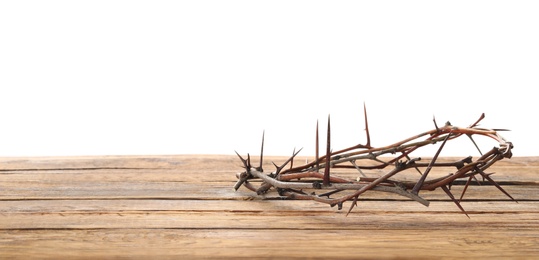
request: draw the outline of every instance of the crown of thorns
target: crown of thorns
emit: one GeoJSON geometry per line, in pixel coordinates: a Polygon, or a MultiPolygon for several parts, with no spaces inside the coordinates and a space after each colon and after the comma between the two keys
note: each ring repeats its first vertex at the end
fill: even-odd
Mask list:
{"type": "Polygon", "coordinates": [[[253,167],[251,163],[250,155],[245,159],[236,152],[242,163],[245,171],[237,174],[238,180],[234,187],[236,191],[242,185],[260,195],[266,193],[274,188],[280,196],[291,199],[311,200],[335,206],[340,210],[346,201],[352,201],[348,214],[356,206],[359,196],[368,191],[378,191],[394,193],[412,199],[428,207],[429,201],[419,196],[419,191],[430,191],[441,188],[463,213],[469,216],[460,203],[470,184],[473,180],[479,182],[476,177],[478,175],[492,184],[512,200],[517,201],[497,183],[491,177],[492,173],[486,173],[487,169],[502,158],[511,158],[513,145],[502,137],[498,132],[508,130],[502,129],[486,129],[477,127],[479,122],[485,117],[483,113],[476,122],[467,127],[459,127],[453,126],[448,122],[443,127],[439,127],[433,118],[435,128],[387,146],[375,147],[371,146],[366,109],[364,105],[364,119],[366,134],[366,144],[358,144],[345,149],[333,152],[331,148],[330,119],[328,115],[326,151],[325,155],[319,156],[319,145],[318,122],[316,126],[316,152],[314,160],[306,164],[297,166],[293,165],[294,159],[301,150],[294,151],[291,157],[281,165],[272,164],[277,168],[273,172],[265,173],[262,167],[263,163],[264,133],[262,137],[259,166],[253,167]],[[452,162],[436,162],[446,143],[464,135],[468,137],[478,150],[481,156],[474,160],[471,156],[452,162]],[[430,161],[423,163],[420,157],[413,157],[413,152],[421,147],[441,142],[440,146],[430,161]],[[486,136],[498,142],[498,146],[483,154],[474,140],[473,136],[486,136]],[[358,179],[352,180],[330,174],[332,168],[346,168],[355,169],[362,175],[358,179]],[[400,181],[393,178],[407,169],[415,169],[420,175],[417,181],[400,181]],[[446,176],[427,180],[428,175],[432,168],[448,167],[454,171],[446,176]],[[468,179],[458,200],[450,191],[451,184],[459,179],[468,179]],[[362,170],[382,169],[386,173],[376,178],[366,176],[362,170]],[[257,188],[251,180],[260,179],[260,184],[257,188]],[[284,168],[290,163],[289,169],[284,168]]]}

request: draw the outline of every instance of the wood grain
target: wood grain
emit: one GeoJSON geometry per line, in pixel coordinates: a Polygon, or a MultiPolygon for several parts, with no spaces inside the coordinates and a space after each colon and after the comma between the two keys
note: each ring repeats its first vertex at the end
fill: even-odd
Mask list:
{"type": "MultiPolygon", "coordinates": [[[[387,193],[366,192],[350,215],[326,205],[310,201],[282,200],[274,193],[258,196],[243,188],[234,192],[235,173],[241,170],[239,160],[234,156],[222,155],[176,155],[172,156],[131,156],[8,158],[0,158],[0,258],[13,259],[45,258],[49,259],[116,258],[320,258],[379,259],[392,258],[474,258],[504,258],[535,259],[539,254],[539,157],[518,157],[500,162],[491,168],[494,177],[519,203],[513,202],[491,185],[470,187],[462,204],[470,215],[469,219],[444,195],[443,191],[423,192],[422,196],[431,201],[430,207],[387,193]]],[[[266,169],[271,169],[270,161],[283,162],[285,157],[267,158],[266,169]]],[[[462,185],[454,185],[451,190],[457,195],[463,189],[462,185]]],[[[384,173],[374,171],[367,174],[375,176],[384,173]]]]}

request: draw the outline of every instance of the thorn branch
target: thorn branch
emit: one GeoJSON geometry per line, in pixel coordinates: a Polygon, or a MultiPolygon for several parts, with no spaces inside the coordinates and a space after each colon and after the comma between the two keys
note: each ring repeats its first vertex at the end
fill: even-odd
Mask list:
{"type": "Polygon", "coordinates": [[[447,123],[443,126],[438,126],[433,116],[434,128],[389,145],[378,147],[372,147],[365,103],[363,108],[366,136],[366,145],[358,144],[333,152],[331,146],[331,122],[328,114],[326,149],[325,155],[319,156],[319,123],[316,124],[315,159],[300,165],[294,165],[294,159],[302,149],[294,150],[291,156],[281,165],[272,162],[276,169],[270,173],[265,173],[263,169],[264,135],[263,131],[260,153],[260,161],[258,167],[252,167],[250,155],[245,159],[235,151],[240,160],[245,171],[237,174],[238,181],[233,187],[237,189],[242,186],[259,194],[267,193],[273,187],[280,195],[290,199],[312,200],[333,206],[337,205],[340,210],[344,203],[351,202],[347,215],[356,207],[360,196],[367,191],[395,193],[428,206],[430,202],[419,196],[419,191],[430,191],[440,188],[469,219],[468,214],[461,205],[462,200],[472,181],[477,180],[476,174],[491,183],[500,191],[511,199],[517,201],[484,171],[502,159],[511,158],[513,145],[502,137],[498,131],[506,131],[502,129],[486,129],[477,127],[479,122],[485,118],[484,113],[468,127],[457,127],[447,123]],[[446,144],[462,136],[467,136],[481,155],[475,160],[470,156],[458,160],[447,162],[438,159],[446,144]],[[442,143],[430,161],[423,163],[420,157],[413,155],[417,149],[437,143],[442,143]],[[499,144],[483,154],[473,138],[477,136],[486,136],[499,144]],[[331,169],[355,169],[361,175],[355,179],[347,179],[330,173],[331,169]],[[458,179],[465,179],[466,183],[458,201],[449,189],[458,179]],[[422,175],[417,181],[401,181],[396,178],[409,169],[418,172],[422,175]],[[426,179],[432,171],[450,173],[442,177],[426,179]],[[250,179],[262,179],[261,187],[256,188],[250,179]],[[380,176],[369,176],[373,170],[386,172],[380,176]],[[324,168],[323,174],[319,171],[324,168]],[[289,168],[284,168],[290,164],[289,168]]]}

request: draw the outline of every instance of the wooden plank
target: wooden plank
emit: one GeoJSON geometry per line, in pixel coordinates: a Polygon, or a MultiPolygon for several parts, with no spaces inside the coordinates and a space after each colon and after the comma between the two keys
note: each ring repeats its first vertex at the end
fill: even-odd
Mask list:
{"type": "Polygon", "coordinates": [[[539,242],[536,232],[529,230],[516,230],[507,231],[489,230],[481,232],[449,228],[445,230],[380,230],[372,231],[350,230],[295,230],[293,235],[287,230],[275,230],[259,229],[245,230],[223,229],[138,229],[56,230],[52,231],[44,230],[16,230],[0,231],[3,245],[10,245],[1,248],[3,255],[27,259],[28,255],[43,258],[168,258],[210,258],[241,259],[245,258],[256,259],[274,258],[295,259],[386,259],[390,258],[409,259],[445,259],[449,258],[476,259],[511,259],[516,257],[520,259],[534,259],[538,253],[536,246],[539,242]]]}
{"type": "MultiPolygon", "coordinates": [[[[279,215],[291,214],[291,212],[308,212],[313,213],[343,214],[341,211],[323,204],[311,201],[289,200],[261,200],[257,199],[245,201],[241,200],[195,200],[131,199],[115,199],[111,200],[27,200],[5,201],[0,201],[0,214],[23,213],[36,213],[40,214],[53,213],[95,213],[139,211],[144,212],[158,211],[185,212],[212,212],[216,211],[225,212],[255,212],[279,215]]],[[[361,200],[352,214],[386,213],[390,212],[397,213],[402,212],[433,213],[440,212],[461,214],[452,202],[438,201],[427,207],[413,201],[395,201],[361,200]]],[[[539,212],[539,206],[537,201],[529,201],[517,203],[506,201],[474,201],[472,202],[463,202],[463,206],[469,209],[471,214],[481,214],[490,213],[497,214],[512,213],[539,212]]]]}
{"type": "MultiPolygon", "coordinates": [[[[151,257],[170,258],[367,258],[518,258],[531,259],[539,255],[539,157],[523,157],[502,161],[491,170],[497,172],[493,177],[520,202],[513,202],[491,185],[470,187],[462,204],[470,214],[469,219],[439,190],[420,194],[433,202],[429,207],[386,193],[369,192],[362,196],[358,206],[350,215],[326,205],[310,201],[280,200],[274,192],[261,197],[243,188],[236,192],[232,189],[240,164],[235,156],[203,155],[166,156],[45,157],[41,158],[0,158],[0,258],[147,258],[151,257]]],[[[459,195],[463,185],[455,185],[451,190],[459,195]]],[[[274,157],[270,160],[285,161],[286,157],[274,157]]],[[[368,174],[376,175],[382,172],[373,171],[368,174]]],[[[412,174],[404,178],[417,178],[412,174]]],[[[342,172],[351,176],[356,173],[342,172]]]]}
{"type": "Polygon", "coordinates": [[[498,228],[504,228],[539,229],[539,219],[533,219],[539,212],[529,208],[538,207],[536,203],[522,207],[506,208],[500,208],[501,204],[489,206],[497,210],[491,211],[485,211],[469,210],[470,219],[456,211],[447,209],[453,209],[451,205],[440,205],[438,210],[432,211],[412,207],[395,210],[388,209],[368,210],[368,207],[347,216],[342,212],[302,209],[300,212],[292,207],[285,211],[271,211],[266,208],[235,210],[217,210],[213,209],[199,210],[133,210],[70,211],[56,212],[29,212],[3,213],[0,217],[1,223],[1,229],[92,229],[149,228],[200,229],[204,228],[217,229],[316,229],[320,230],[333,229],[351,229],[366,230],[389,229],[412,229],[470,228],[476,225],[475,230],[498,228]]]}
{"type": "MultiPolygon", "coordinates": [[[[232,189],[233,183],[188,183],[176,182],[154,183],[133,182],[117,183],[63,183],[45,184],[37,182],[28,183],[20,182],[9,182],[9,185],[2,187],[3,191],[0,195],[0,200],[63,200],[67,199],[76,200],[111,199],[152,199],[175,200],[227,200],[280,199],[279,195],[274,191],[258,196],[253,192],[243,189],[236,191],[232,189]]],[[[493,186],[475,186],[468,188],[463,201],[464,206],[470,201],[505,201],[512,203],[510,199],[493,186]]],[[[539,199],[539,194],[535,185],[507,185],[503,188],[508,192],[518,201],[535,201],[539,199]]],[[[361,200],[381,200],[408,201],[410,199],[390,193],[370,191],[361,196],[361,200]]],[[[438,189],[430,192],[424,191],[420,195],[433,203],[440,201],[450,201],[442,190],[438,189]]],[[[463,188],[463,186],[452,186],[452,192],[459,198],[463,188]]]]}

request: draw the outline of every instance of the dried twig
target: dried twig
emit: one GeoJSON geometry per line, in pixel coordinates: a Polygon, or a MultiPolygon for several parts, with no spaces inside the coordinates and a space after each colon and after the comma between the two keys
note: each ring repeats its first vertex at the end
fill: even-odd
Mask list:
{"type": "Polygon", "coordinates": [[[379,147],[371,146],[366,109],[364,105],[365,128],[367,143],[355,145],[332,153],[331,146],[330,119],[328,115],[326,147],[326,155],[320,156],[319,147],[318,122],[316,126],[316,148],[314,161],[298,166],[293,166],[293,160],[301,150],[293,152],[292,156],[282,165],[278,166],[274,163],[276,170],[266,174],[262,168],[264,140],[263,133],[259,167],[252,167],[249,154],[246,160],[237,153],[245,169],[242,173],[237,174],[238,181],[234,187],[236,191],[242,185],[258,194],[263,194],[274,188],[278,191],[281,196],[292,199],[312,200],[336,206],[341,209],[344,202],[353,200],[348,213],[357,205],[358,198],[366,191],[380,191],[394,193],[416,201],[426,206],[430,205],[428,201],[418,195],[420,191],[429,191],[441,188],[465,215],[469,216],[460,203],[472,179],[477,180],[475,176],[479,175],[490,182],[511,199],[516,200],[491,178],[485,171],[496,162],[505,158],[511,158],[512,143],[505,140],[497,131],[505,131],[501,129],[485,129],[476,127],[484,117],[483,113],[475,123],[463,128],[452,126],[449,122],[440,128],[433,119],[435,129],[419,134],[387,146],[379,147]],[[452,162],[439,162],[438,158],[446,143],[463,135],[468,136],[481,155],[474,161],[471,156],[452,162]],[[419,157],[412,157],[413,152],[424,146],[438,143],[442,143],[429,163],[422,163],[419,157]],[[485,136],[497,141],[498,146],[483,154],[474,140],[473,136],[485,136]],[[331,169],[355,169],[363,176],[353,180],[331,175],[331,169]],[[395,175],[406,171],[413,168],[421,174],[417,181],[400,181],[392,179],[395,175]],[[463,178],[468,180],[459,199],[455,198],[449,188],[454,181],[463,178]],[[445,176],[427,180],[429,173],[433,168],[449,167],[455,169],[451,174],[445,176]],[[381,170],[390,169],[380,177],[366,177],[364,170],[381,170]],[[258,188],[251,183],[251,179],[259,179],[263,181],[258,188]],[[291,168],[284,169],[289,163],[291,168]],[[318,190],[325,191],[317,195],[318,190]]]}

